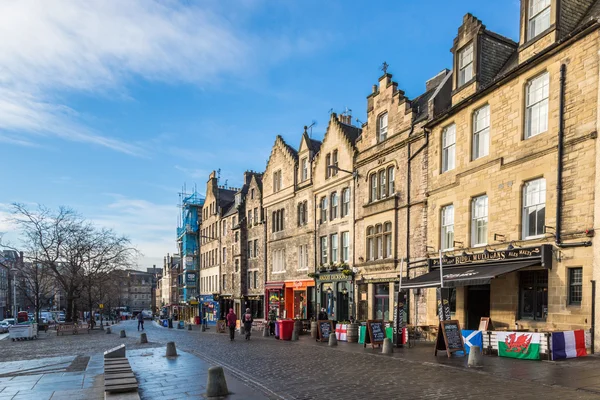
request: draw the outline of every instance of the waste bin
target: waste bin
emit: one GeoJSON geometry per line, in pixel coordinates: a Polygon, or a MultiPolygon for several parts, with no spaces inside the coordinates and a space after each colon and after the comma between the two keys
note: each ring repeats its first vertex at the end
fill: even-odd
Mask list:
{"type": "Polygon", "coordinates": [[[168,328],[173,328],[173,320],[174,319],[170,318],[168,320],[168,328]]]}
{"type": "Polygon", "coordinates": [[[195,316],[194,318],[194,322],[196,325],[200,325],[200,316],[195,316]]]}
{"type": "Polygon", "coordinates": [[[279,339],[282,340],[291,340],[292,335],[294,326],[294,320],[289,319],[287,320],[281,320],[276,322],[279,326],[279,339]]]}
{"type": "Polygon", "coordinates": [[[275,321],[275,338],[278,339],[279,339],[279,335],[280,329],[279,331],[280,326],[279,321],[275,321]]]}

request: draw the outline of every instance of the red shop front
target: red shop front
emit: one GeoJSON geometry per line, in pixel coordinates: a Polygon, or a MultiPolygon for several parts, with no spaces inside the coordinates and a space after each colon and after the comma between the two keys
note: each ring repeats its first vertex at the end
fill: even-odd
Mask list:
{"type": "Polygon", "coordinates": [[[284,282],[268,282],[265,286],[265,318],[268,318],[269,312],[273,307],[276,311],[276,315],[280,318],[284,318],[285,314],[284,284],[284,282]]]}

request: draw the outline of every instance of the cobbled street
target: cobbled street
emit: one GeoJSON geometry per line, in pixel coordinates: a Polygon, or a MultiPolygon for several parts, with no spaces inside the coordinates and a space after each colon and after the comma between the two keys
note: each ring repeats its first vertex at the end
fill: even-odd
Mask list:
{"type": "MultiPolygon", "coordinates": [[[[307,336],[302,336],[299,342],[286,342],[264,337],[254,331],[252,340],[248,342],[238,335],[234,342],[230,342],[226,334],[214,334],[214,327],[208,332],[192,331],[162,328],[150,322],[146,322],[146,330],[150,344],[138,344],[139,335],[134,321],[126,321],[114,326],[111,336],[97,331],[89,335],[69,335],[58,337],[49,333],[36,341],[14,342],[7,340],[0,341],[0,353],[4,362],[38,357],[94,355],[124,342],[128,349],[153,348],[164,346],[168,341],[175,341],[178,348],[203,358],[210,364],[221,365],[246,384],[261,391],[269,398],[299,399],[371,398],[458,399],[479,398],[524,399],[587,399],[600,398],[600,394],[589,390],[577,390],[559,385],[550,387],[551,380],[546,377],[538,382],[520,379],[518,367],[506,376],[497,376],[482,370],[470,370],[436,362],[436,358],[431,355],[431,362],[408,359],[402,355],[384,356],[377,351],[354,344],[341,344],[336,348],[330,348],[324,343],[316,343],[307,336]],[[121,328],[127,332],[127,338],[120,339],[118,333],[121,328]]],[[[520,368],[554,366],[550,363],[520,361],[520,368]]],[[[581,361],[583,366],[589,363],[588,370],[597,370],[598,362],[590,356],[589,361],[581,361]]],[[[589,378],[600,385],[600,371],[589,378]]],[[[142,393],[142,398],[155,398],[150,394],[142,393]]],[[[494,357],[487,357],[491,361],[498,359],[494,357]]]]}

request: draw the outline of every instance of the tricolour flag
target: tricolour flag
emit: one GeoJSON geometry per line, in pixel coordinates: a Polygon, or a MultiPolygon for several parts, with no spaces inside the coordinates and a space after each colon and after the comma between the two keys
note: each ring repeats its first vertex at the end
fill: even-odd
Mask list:
{"type": "Polygon", "coordinates": [[[587,355],[585,341],[585,330],[576,330],[572,331],[554,332],[551,334],[552,360],[581,357],[587,355]]]}
{"type": "Polygon", "coordinates": [[[471,346],[479,346],[481,352],[483,349],[483,335],[481,331],[475,330],[462,330],[463,342],[464,342],[465,350],[466,354],[469,354],[471,346]]]}
{"type": "Polygon", "coordinates": [[[499,356],[509,357],[521,359],[529,359],[538,360],[540,357],[540,333],[510,332],[497,332],[496,334],[498,345],[498,352],[499,356]]]}

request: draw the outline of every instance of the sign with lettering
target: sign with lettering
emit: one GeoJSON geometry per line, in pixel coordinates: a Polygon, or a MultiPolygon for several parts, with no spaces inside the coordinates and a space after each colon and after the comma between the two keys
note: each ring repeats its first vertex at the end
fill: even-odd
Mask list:
{"type": "Polygon", "coordinates": [[[361,283],[385,283],[392,282],[397,283],[399,282],[399,278],[393,279],[395,278],[366,278],[361,281],[361,283]]]}
{"type": "Polygon", "coordinates": [[[450,290],[447,288],[436,288],[436,298],[438,317],[440,321],[445,321],[451,319],[450,296],[450,290]]]}
{"type": "Polygon", "coordinates": [[[347,276],[341,273],[320,273],[318,276],[318,280],[321,281],[326,281],[351,280],[352,276],[351,275],[347,276]]]}
{"type": "Polygon", "coordinates": [[[451,357],[452,352],[461,351],[465,352],[461,328],[458,320],[451,320],[447,321],[441,321],[438,329],[438,333],[436,343],[435,356],[438,351],[446,351],[448,357],[451,357]]]}
{"type": "Polygon", "coordinates": [[[405,307],[407,300],[407,296],[404,290],[403,291],[394,293],[394,303],[395,303],[393,319],[393,345],[400,346],[404,344],[404,339],[402,333],[402,329],[405,323],[405,307]]]}
{"type": "Polygon", "coordinates": [[[367,327],[365,341],[364,346],[365,348],[367,343],[370,343],[374,349],[376,344],[380,346],[383,342],[385,338],[385,329],[383,320],[367,320],[367,327]]]}
{"type": "Polygon", "coordinates": [[[186,275],[186,285],[195,285],[196,283],[196,273],[194,272],[187,272],[186,275]]]}
{"type": "Polygon", "coordinates": [[[317,341],[319,341],[324,342],[329,340],[329,336],[334,332],[333,325],[333,321],[329,320],[320,320],[317,322],[318,330],[318,336],[317,341]]]}
{"type": "MultiPolygon", "coordinates": [[[[442,259],[443,266],[452,266],[469,264],[487,262],[522,259],[536,258],[540,258],[548,269],[551,265],[551,245],[540,245],[540,246],[524,248],[516,248],[509,250],[488,251],[474,254],[466,254],[454,257],[448,257],[444,256],[442,259]]],[[[439,267],[440,263],[440,258],[430,258],[428,261],[428,267],[439,267]]]]}

